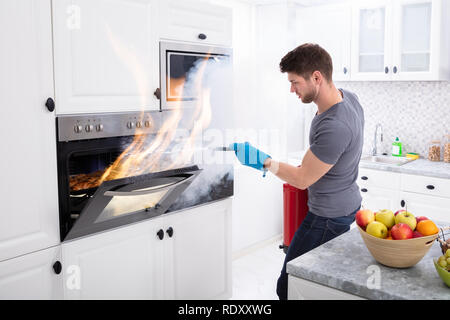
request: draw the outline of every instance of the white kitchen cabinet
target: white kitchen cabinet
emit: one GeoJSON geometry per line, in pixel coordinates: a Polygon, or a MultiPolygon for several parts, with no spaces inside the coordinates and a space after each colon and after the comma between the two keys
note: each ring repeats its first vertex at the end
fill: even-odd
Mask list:
{"type": "Polygon", "coordinates": [[[64,274],[64,299],[223,299],[231,297],[231,198],[224,200],[164,215],[145,221],[106,232],[62,243],[62,262],[64,274]]]}
{"type": "Polygon", "coordinates": [[[163,270],[163,263],[162,254],[163,242],[157,237],[157,233],[162,227],[162,218],[153,219],[84,238],[62,243],[62,262],[64,273],[64,299],[162,299],[163,283],[161,277],[163,270]]]}
{"type": "Polygon", "coordinates": [[[448,54],[449,50],[448,12],[449,6],[448,1],[436,0],[373,0],[369,1],[358,1],[353,5],[352,54],[352,80],[446,80],[450,77],[448,72],[449,62],[448,54]]]}
{"type": "Polygon", "coordinates": [[[433,220],[450,223],[450,198],[437,197],[426,195],[409,192],[405,192],[401,191],[400,196],[401,200],[404,205],[403,208],[413,213],[415,217],[421,216],[425,216],[430,219],[433,220]]]}
{"type": "Polygon", "coordinates": [[[160,38],[162,39],[201,43],[230,47],[232,44],[232,9],[227,7],[216,5],[205,1],[195,0],[159,0],[160,10],[160,38]]]}
{"type": "Polygon", "coordinates": [[[352,50],[351,60],[352,68],[351,80],[388,80],[391,74],[389,69],[392,59],[391,55],[392,53],[392,8],[390,0],[378,0],[376,1],[358,1],[353,7],[352,50]]]}
{"type": "Polygon", "coordinates": [[[159,102],[154,94],[159,85],[159,53],[157,31],[158,2],[154,0],[59,0],[53,2],[54,62],[55,60],[55,82],[57,113],[62,114],[151,110],[159,110],[159,102]]]}
{"type": "Polygon", "coordinates": [[[54,299],[63,299],[63,285],[61,269],[57,269],[57,265],[61,260],[61,250],[60,246],[56,246],[0,262],[0,300],[33,299],[41,299],[45,300],[54,299]]]}
{"type": "Polygon", "coordinates": [[[2,90],[0,97],[0,117],[3,121],[0,130],[2,155],[0,159],[0,166],[2,170],[0,182],[1,208],[0,223],[0,261],[48,248],[59,244],[59,216],[57,194],[56,150],[55,117],[45,106],[47,99],[54,97],[53,82],[51,15],[50,0],[2,0],[0,4],[0,41],[2,45],[0,52],[0,86],[2,90]]]}
{"type": "Polygon", "coordinates": [[[165,275],[165,299],[227,299],[231,297],[231,215],[232,199],[223,200],[184,211],[165,217],[166,238],[164,250],[165,258],[165,265],[164,269],[165,275]],[[171,227],[173,231],[172,237],[168,237],[167,231],[171,227]]]}
{"type": "Polygon", "coordinates": [[[327,5],[322,6],[297,9],[295,22],[296,26],[296,41],[298,44],[307,43],[314,43],[318,44],[322,47],[331,55],[333,63],[333,81],[343,81],[350,80],[351,34],[351,7],[347,5],[327,5]],[[319,16],[321,23],[317,23],[319,16]]]}

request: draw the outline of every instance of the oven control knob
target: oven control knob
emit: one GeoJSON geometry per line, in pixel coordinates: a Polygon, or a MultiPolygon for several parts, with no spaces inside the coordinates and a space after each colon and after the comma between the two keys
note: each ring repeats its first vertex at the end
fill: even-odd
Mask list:
{"type": "Polygon", "coordinates": [[[74,130],[76,133],[81,133],[83,129],[84,128],[80,125],[75,125],[74,130]]]}
{"type": "Polygon", "coordinates": [[[98,132],[102,132],[104,128],[103,124],[97,124],[96,127],[96,131],[98,132]]]}
{"type": "Polygon", "coordinates": [[[130,129],[133,129],[135,125],[133,121],[132,123],[131,121],[127,123],[127,127],[130,129]]]}
{"type": "Polygon", "coordinates": [[[150,126],[150,121],[146,120],[148,121],[145,121],[145,127],[149,128],[150,126]]]}
{"type": "Polygon", "coordinates": [[[94,128],[94,126],[92,125],[86,125],[85,128],[86,132],[92,132],[94,128]]]}
{"type": "Polygon", "coordinates": [[[142,123],[143,122],[140,121],[136,122],[136,126],[137,128],[141,128],[142,127],[142,123]]]}

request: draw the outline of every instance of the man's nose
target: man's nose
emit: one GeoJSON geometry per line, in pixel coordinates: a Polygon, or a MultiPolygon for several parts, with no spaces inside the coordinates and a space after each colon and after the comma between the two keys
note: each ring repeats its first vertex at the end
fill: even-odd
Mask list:
{"type": "Polygon", "coordinates": [[[290,90],[291,93],[294,93],[295,91],[295,89],[293,85],[291,85],[290,90]]]}

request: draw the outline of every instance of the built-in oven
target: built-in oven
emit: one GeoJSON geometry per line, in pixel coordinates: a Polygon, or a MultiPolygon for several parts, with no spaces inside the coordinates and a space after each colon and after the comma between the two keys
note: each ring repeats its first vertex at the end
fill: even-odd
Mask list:
{"type": "Polygon", "coordinates": [[[190,186],[195,186],[196,179],[200,178],[197,184],[204,185],[200,174],[210,172],[211,167],[202,168],[202,164],[195,164],[192,160],[182,163],[174,161],[174,151],[170,148],[174,143],[165,141],[167,134],[160,131],[171,112],[134,112],[130,113],[118,113],[67,115],[56,117],[57,133],[58,183],[61,241],[70,240],[159,216],[166,213],[207,202],[221,199],[233,195],[233,182],[232,167],[225,170],[212,169],[224,175],[214,181],[202,197],[196,189],[189,191],[190,186]],[[197,194],[190,199],[189,194],[197,194]]]}
{"type": "Polygon", "coordinates": [[[219,66],[230,65],[232,57],[232,48],[191,44],[176,42],[160,41],[160,90],[155,91],[155,95],[160,99],[160,104],[161,110],[168,110],[178,108],[193,108],[196,104],[202,91],[198,88],[203,88],[208,85],[204,83],[199,86],[196,85],[196,79],[202,78],[202,81],[209,81],[208,77],[203,77],[198,73],[209,73],[209,69],[213,68],[217,70],[219,66]]]}

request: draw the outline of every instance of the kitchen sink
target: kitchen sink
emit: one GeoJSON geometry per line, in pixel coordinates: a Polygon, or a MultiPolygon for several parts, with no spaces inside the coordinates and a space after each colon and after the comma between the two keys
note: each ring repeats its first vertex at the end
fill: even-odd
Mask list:
{"type": "Polygon", "coordinates": [[[385,156],[381,155],[375,156],[368,155],[370,156],[365,156],[361,158],[360,162],[372,163],[376,163],[389,165],[393,165],[400,166],[414,160],[415,159],[409,159],[405,157],[401,157],[385,156]]]}

